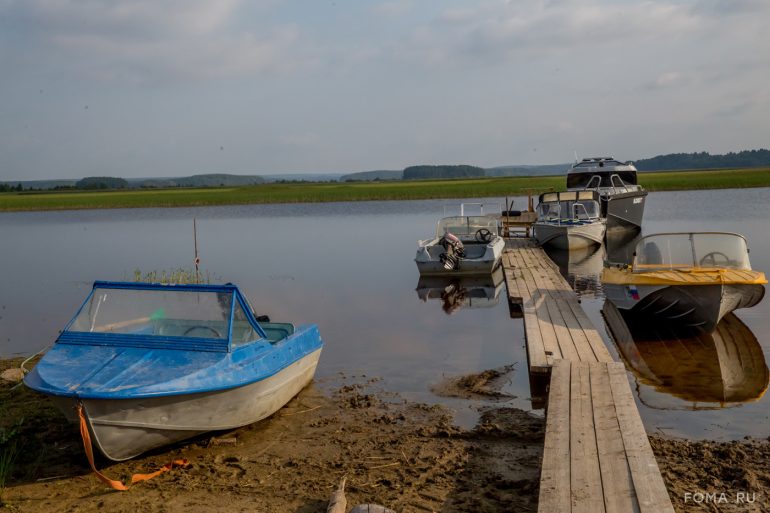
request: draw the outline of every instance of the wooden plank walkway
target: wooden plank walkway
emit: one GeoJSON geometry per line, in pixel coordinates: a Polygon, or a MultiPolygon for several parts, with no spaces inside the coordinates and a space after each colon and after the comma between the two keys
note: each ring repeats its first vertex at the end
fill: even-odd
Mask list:
{"type": "Polygon", "coordinates": [[[625,512],[648,513],[673,513],[673,508],[655,459],[628,382],[624,365],[613,360],[601,336],[582,309],[576,295],[545,252],[528,239],[508,239],[502,259],[510,303],[520,307],[524,321],[530,378],[547,379],[550,372],[545,441],[540,483],[539,512],[606,513],[625,512]]]}
{"type": "Polygon", "coordinates": [[[555,360],[564,359],[575,361],[592,361],[609,362],[613,361],[602,339],[583,310],[570,286],[559,272],[558,268],[543,251],[529,239],[509,239],[502,257],[509,302],[520,306],[524,319],[530,374],[547,374],[555,360]]]}
{"type": "Polygon", "coordinates": [[[655,513],[673,513],[673,508],[633,398],[624,366],[621,362],[581,362],[558,360],[553,365],[547,411],[545,443],[541,474],[538,511],[543,513],[560,512],[573,512],[609,513],[622,512],[655,513]]]}

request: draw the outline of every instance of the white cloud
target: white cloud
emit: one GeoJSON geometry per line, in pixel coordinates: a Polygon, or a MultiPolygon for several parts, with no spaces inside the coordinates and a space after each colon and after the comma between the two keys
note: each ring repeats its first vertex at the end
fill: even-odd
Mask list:
{"type": "Polygon", "coordinates": [[[13,16],[28,26],[28,35],[42,52],[54,55],[70,69],[86,78],[131,80],[141,82],[161,80],[233,76],[269,71],[283,71],[311,60],[298,47],[301,33],[297,25],[274,25],[268,29],[236,28],[239,8],[243,7],[241,0],[140,0],[128,2],[49,0],[22,0],[5,5],[5,14],[13,16]]]}

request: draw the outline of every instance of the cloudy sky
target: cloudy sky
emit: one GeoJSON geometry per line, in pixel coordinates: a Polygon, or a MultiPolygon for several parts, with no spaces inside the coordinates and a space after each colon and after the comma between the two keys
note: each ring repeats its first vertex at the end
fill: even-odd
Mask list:
{"type": "Polygon", "coordinates": [[[215,172],[261,174],[399,169],[412,164],[466,163],[483,166],[559,163],[586,156],[611,154],[626,160],[673,152],[708,151],[718,153],[770,146],[770,3],[766,0],[307,0],[0,0],[0,180],[108,175],[129,177],[172,176],[215,172]]]}

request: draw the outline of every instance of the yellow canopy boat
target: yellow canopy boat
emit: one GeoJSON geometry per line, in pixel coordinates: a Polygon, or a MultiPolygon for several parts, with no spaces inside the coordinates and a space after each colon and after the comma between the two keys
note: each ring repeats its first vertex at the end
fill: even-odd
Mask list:
{"type": "Polygon", "coordinates": [[[763,272],[751,270],[746,239],[740,234],[716,232],[668,233],[651,235],[641,238],[636,246],[632,264],[603,268],[601,279],[606,297],[620,310],[685,327],[696,327],[711,332],[726,314],[736,309],[752,307],[763,299],[767,280],[763,272]]]}

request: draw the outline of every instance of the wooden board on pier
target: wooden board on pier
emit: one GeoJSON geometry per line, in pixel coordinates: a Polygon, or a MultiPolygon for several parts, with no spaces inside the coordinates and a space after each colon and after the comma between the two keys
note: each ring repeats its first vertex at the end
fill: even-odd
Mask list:
{"type": "Polygon", "coordinates": [[[539,512],[607,512],[673,513],[673,508],[630,390],[623,363],[614,362],[582,362],[559,360],[553,365],[547,410],[546,433],[539,496],[539,512]]]}
{"type": "Polygon", "coordinates": [[[530,373],[548,373],[555,360],[564,359],[575,361],[611,362],[612,358],[602,338],[582,309],[575,294],[556,266],[545,253],[529,239],[509,239],[502,257],[509,302],[520,307],[524,318],[527,349],[530,373]]]}

